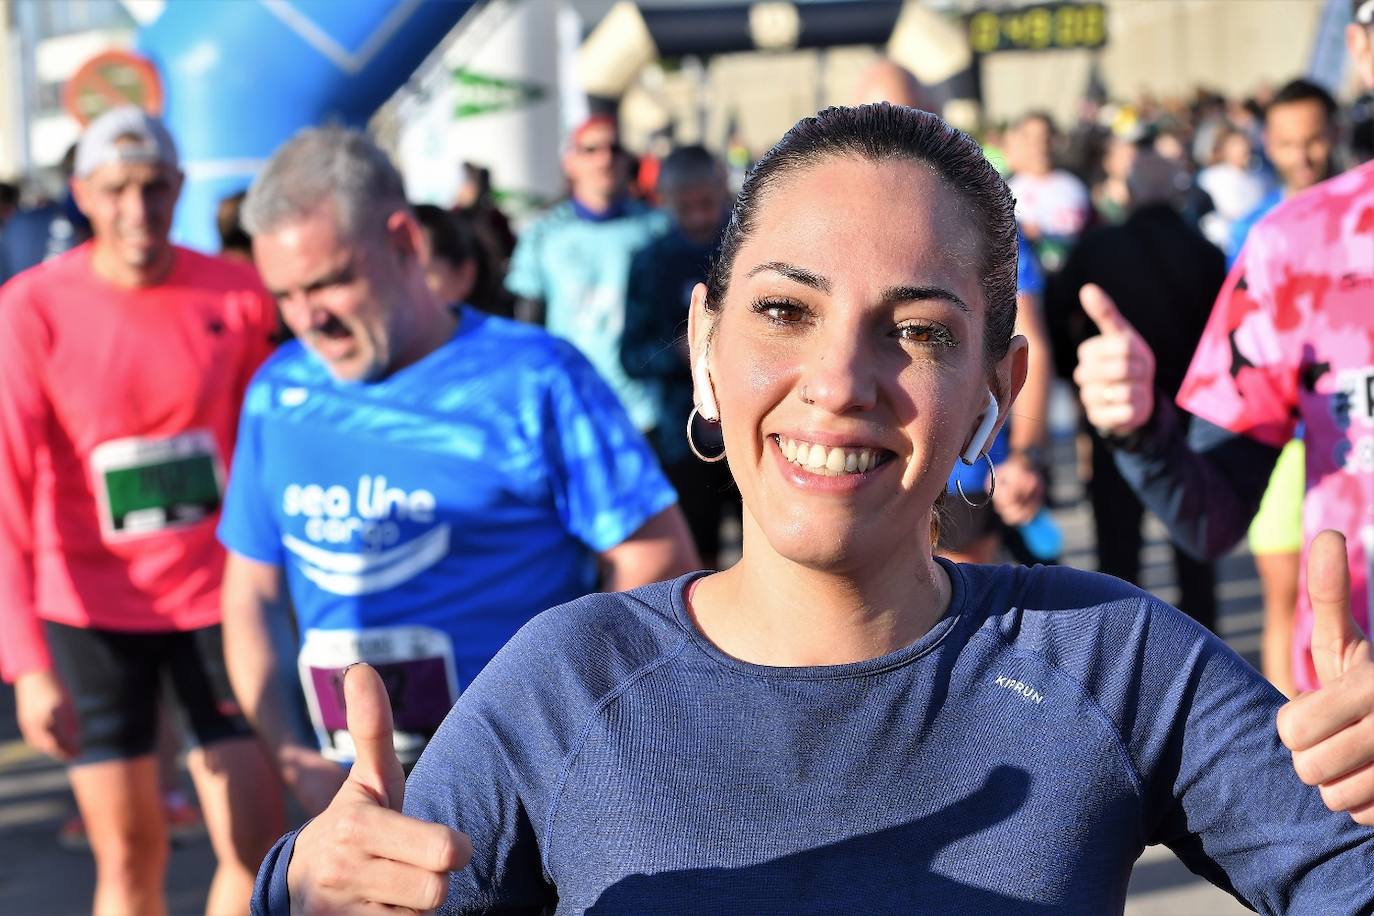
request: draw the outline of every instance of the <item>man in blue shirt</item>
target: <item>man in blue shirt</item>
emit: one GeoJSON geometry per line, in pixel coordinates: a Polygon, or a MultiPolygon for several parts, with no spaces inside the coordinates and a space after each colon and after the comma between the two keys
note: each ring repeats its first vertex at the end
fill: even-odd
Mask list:
{"type": "Polygon", "coordinates": [[[357,660],[373,662],[392,689],[397,754],[413,761],[458,695],[511,635],[538,611],[601,587],[612,591],[652,582],[697,565],[676,498],[646,444],[596,373],[573,348],[541,331],[442,302],[429,291],[419,256],[421,233],[396,172],[383,153],[357,132],[306,130],[278,151],[250,191],[242,213],[261,273],[296,337],[264,365],[249,388],[219,535],[230,551],[224,586],[226,655],[234,688],[246,712],[276,754],[286,781],[311,814],[323,808],[344,777],[336,762],[352,759],[340,688],[343,669],[357,660]],[[284,614],[288,593],[301,631],[299,672],[320,750],[301,740],[294,731],[270,631],[271,615],[284,614]]]}
{"type": "Polygon", "coordinates": [[[517,299],[517,316],[542,320],[550,333],[569,341],[583,353],[619,397],[636,426],[647,433],[660,423],[653,383],[628,377],[620,361],[627,281],[633,254],[668,229],[668,217],[628,196],[629,160],[621,147],[616,122],[602,114],[584,121],[572,134],[562,159],[571,194],[522,234],[513,253],[505,286],[517,299]]]}

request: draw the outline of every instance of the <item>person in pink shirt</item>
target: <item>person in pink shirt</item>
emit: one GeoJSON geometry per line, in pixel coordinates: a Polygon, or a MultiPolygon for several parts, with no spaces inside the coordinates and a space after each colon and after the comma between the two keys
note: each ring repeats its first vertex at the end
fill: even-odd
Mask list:
{"type": "MultiPolygon", "coordinates": [[[[1081,345],[1076,379],[1088,420],[1116,445],[1116,464],[1144,502],[1164,521],[1175,541],[1200,557],[1219,557],[1246,532],[1279,454],[1300,421],[1305,424],[1307,485],[1303,511],[1304,555],[1319,530],[1343,532],[1349,546],[1350,602],[1355,621],[1367,631],[1374,618],[1369,568],[1374,559],[1374,165],[1372,161],[1286,200],[1256,225],[1219,296],[1178,397],[1178,405],[1196,417],[1186,432],[1168,399],[1155,396],[1153,353],[1100,289],[1086,285],[1080,298],[1102,333],[1081,345]]],[[[1339,696],[1321,725],[1287,736],[1304,779],[1322,784],[1328,803],[1374,819],[1374,755],[1357,745],[1357,728],[1374,710],[1374,684],[1353,682],[1319,666],[1304,561],[1293,633],[1292,660],[1295,686],[1310,710],[1339,696]]],[[[1374,89],[1374,0],[1353,0],[1346,45],[1365,85],[1374,89]]]]}
{"type": "Polygon", "coordinates": [[[165,911],[166,828],[160,804],[155,750],[157,710],[163,679],[171,683],[198,746],[187,757],[219,864],[206,906],[213,913],[245,911],[256,865],[285,820],[273,769],[232,698],[219,634],[219,590],[224,558],[214,532],[243,392],[254,370],[270,350],[276,310],[252,269],[171,245],[168,234],[181,180],[174,143],[160,122],[133,107],[110,111],[90,124],[78,145],[72,193],[94,228],[93,241],[15,277],[0,290],[0,595],[0,674],[15,684],[18,725],[30,746],[70,764],[70,778],[97,863],[94,912],[154,914],[165,911]]]}

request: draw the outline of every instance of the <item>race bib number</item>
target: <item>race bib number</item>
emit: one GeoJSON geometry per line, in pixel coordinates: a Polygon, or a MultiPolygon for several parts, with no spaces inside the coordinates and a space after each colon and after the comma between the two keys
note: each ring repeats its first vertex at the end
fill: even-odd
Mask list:
{"type": "Polygon", "coordinates": [[[176,436],[158,439],[135,437],[101,443],[91,453],[91,464],[101,515],[102,534],[109,539],[148,534],[201,522],[220,507],[223,484],[223,465],[215,438],[208,430],[193,430],[176,436]]]}
{"type": "Polygon", "coordinates": [[[299,658],[299,671],[311,718],[325,756],[336,761],[351,761],[356,755],[347,727],[343,690],[343,672],[349,665],[363,660],[376,669],[387,688],[394,722],[394,747],[404,766],[414,762],[459,696],[451,640],[443,632],[422,625],[351,630],[307,630],[299,658]]]}

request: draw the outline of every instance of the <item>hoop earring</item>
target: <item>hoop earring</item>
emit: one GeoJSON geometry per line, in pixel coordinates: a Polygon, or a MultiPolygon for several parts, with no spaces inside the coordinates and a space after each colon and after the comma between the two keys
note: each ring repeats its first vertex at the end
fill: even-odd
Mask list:
{"type": "Polygon", "coordinates": [[[713,457],[709,457],[701,452],[696,445],[693,438],[693,422],[699,415],[698,405],[694,405],[689,414],[686,429],[686,437],[689,448],[698,459],[707,463],[715,463],[723,460],[726,456],[725,450],[713,457]]]}
{"type": "MultiPolygon", "coordinates": [[[[972,501],[965,493],[960,480],[955,481],[957,493],[967,506],[973,509],[979,509],[988,505],[992,500],[996,485],[995,469],[988,453],[984,453],[981,457],[988,461],[990,485],[989,485],[986,498],[979,502],[972,501]]],[[[972,466],[977,462],[971,463],[965,462],[966,466],[972,466]]]]}

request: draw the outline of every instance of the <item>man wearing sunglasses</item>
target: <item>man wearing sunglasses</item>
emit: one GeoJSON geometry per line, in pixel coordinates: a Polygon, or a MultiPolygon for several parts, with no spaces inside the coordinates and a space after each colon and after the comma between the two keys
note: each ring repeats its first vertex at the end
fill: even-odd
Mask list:
{"type": "Polygon", "coordinates": [[[621,366],[620,351],[625,309],[626,285],[633,254],[669,229],[668,217],[629,196],[630,159],[621,148],[617,123],[608,115],[595,115],[582,122],[571,133],[561,159],[570,194],[523,233],[513,254],[505,286],[517,299],[517,316],[544,324],[549,331],[578,347],[619,397],[637,428],[647,433],[660,423],[650,383],[630,378],[621,366]]]}

